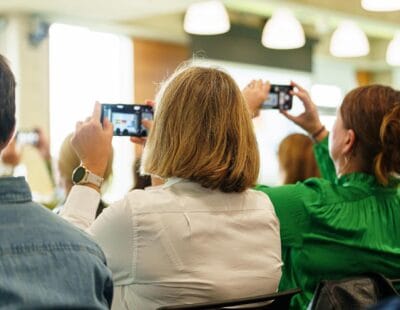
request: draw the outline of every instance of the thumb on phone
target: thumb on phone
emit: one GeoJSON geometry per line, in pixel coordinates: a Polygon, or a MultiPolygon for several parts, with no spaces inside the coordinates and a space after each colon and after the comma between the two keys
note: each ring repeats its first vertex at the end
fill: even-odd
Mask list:
{"type": "Polygon", "coordinates": [[[113,136],[113,124],[107,119],[109,118],[104,118],[103,121],[103,130],[110,135],[113,136]]]}
{"type": "Polygon", "coordinates": [[[101,116],[101,104],[97,101],[96,100],[94,107],[93,114],[92,112],[92,117],[93,119],[98,121],[99,122],[100,122],[101,116]]]}
{"type": "Polygon", "coordinates": [[[146,129],[151,130],[153,125],[153,120],[143,119],[142,122],[142,124],[146,129]]]}

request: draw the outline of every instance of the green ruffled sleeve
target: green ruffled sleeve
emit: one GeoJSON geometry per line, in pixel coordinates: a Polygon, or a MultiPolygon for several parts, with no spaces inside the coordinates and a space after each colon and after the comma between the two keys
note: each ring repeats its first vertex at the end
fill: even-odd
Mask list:
{"type": "Polygon", "coordinates": [[[328,141],[328,136],[318,143],[315,143],[313,147],[315,157],[322,176],[325,179],[331,182],[335,182],[337,178],[336,171],[332,160],[329,154],[328,141]]]}

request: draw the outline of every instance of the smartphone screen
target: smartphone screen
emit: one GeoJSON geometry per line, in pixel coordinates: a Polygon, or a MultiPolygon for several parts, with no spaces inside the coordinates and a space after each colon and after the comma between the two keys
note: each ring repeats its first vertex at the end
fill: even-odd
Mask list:
{"type": "Polygon", "coordinates": [[[289,85],[276,85],[272,84],[271,86],[269,95],[267,100],[262,104],[261,108],[264,109],[273,109],[286,110],[290,110],[292,107],[293,96],[290,93],[291,90],[293,90],[293,86],[289,85]]]}
{"type": "Polygon", "coordinates": [[[114,136],[133,136],[142,137],[147,136],[147,130],[143,127],[141,123],[142,119],[153,119],[153,109],[149,106],[137,104],[102,104],[101,122],[103,123],[104,118],[107,118],[113,125],[114,132],[113,133],[114,136]]]}
{"type": "Polygon", "coordinates": [[[17,133],[16,140],[17,138],[17,143],[21,145],[37,145],[37,144],[39,141],[39,135],[36,131],[32,130],[33,131],[18,131],[17,133]]]}

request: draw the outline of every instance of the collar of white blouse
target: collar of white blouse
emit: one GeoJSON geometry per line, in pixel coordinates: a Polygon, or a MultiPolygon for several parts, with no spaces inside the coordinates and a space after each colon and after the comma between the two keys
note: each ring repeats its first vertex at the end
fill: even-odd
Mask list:
{"type": "Polygon", "coordinates": [[[168,178],[168,179],[163,186],[163,188],[168,188],[178,183],[185,182],[186,180],[182,178],[174,177],[170,177],[172,178],[168,178]]]}

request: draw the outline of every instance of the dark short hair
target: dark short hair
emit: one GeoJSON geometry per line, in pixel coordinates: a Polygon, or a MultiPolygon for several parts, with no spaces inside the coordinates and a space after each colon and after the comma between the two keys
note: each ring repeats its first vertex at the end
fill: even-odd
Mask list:
{"type": "Polygon", "coordinates": [[[15,88],[16,84],[14,76],[8,64],[6,59],[0,54],[0,144],[5,143],[10,136],[15,126],[15,88]]]}

